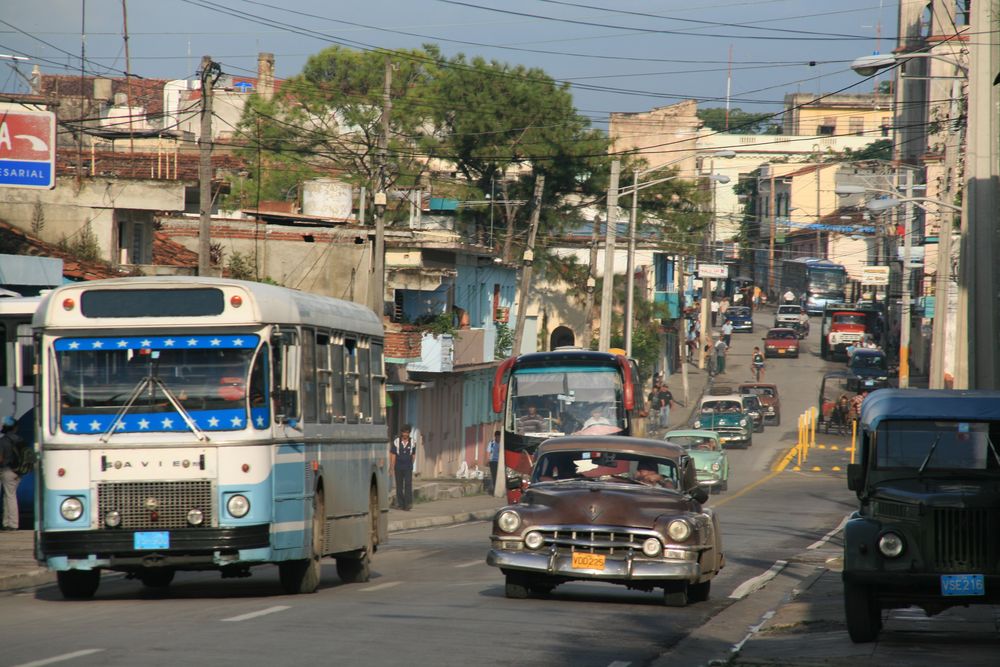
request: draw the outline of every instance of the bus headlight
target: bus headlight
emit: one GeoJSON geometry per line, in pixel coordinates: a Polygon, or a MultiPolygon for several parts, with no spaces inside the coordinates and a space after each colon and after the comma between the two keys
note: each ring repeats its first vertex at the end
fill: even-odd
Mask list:
{"type": "Polygon", "coordinates": [[[69,497],[62,501],[60,505],[60,513],[62,517],[68,521],[76,521],[83,515],[83,504],[77,497],[69,497]]]}
{"type": "Polygon", "coordinates": [[[111,510],[105,514],[104,521],[106,527],[112,528],[116,528],[121,525],[122,519],[120,512],[116,510],[111,510]]]}
{"type": "Polygon", "coordinates": [[[187,520],[190,525],[194,526],[198,526],[202,524],[204,520],[203,512],[199,509],[190,509],[187,514],[187,520]]]}
{"type": "Polygon", "coordinates": [[[244,495],[238,494],[234,494],[227,500],[227,510],[229,514],[235,518],[241,518],[247,515],[250,510],[250,502],[244,495]]]}
{"type": "Polygon", "coordinates": [[[643,554],[648,557],[656,557],[661,553],[662,545],[659,539],[654,537],[650,537],[643,542],[642,549],[643,554]]]}
{"type": "Polygon", "coordinates": [[[670,538],[675,541],[680,542],[687,540],[691,535],[692,530],[690,525],[687,521],[680,519],[675,519],[668,524],[667,528],[667,532],[670,538]]]}
{"type": "Polygon", "coordinates": [[[525,546],[529,549],[535,550],[543,546],[544,542],[544,537],[539,531],[531,531],[524,537],[525,546]]]}
{"type": "Polygon", "coordinates": [[[497,524],[500,529],[508,533],[514,533],[520,526],[521,520],[517,512],[510,510],[506,510],[501,512],[497,519],[497,524]]]}

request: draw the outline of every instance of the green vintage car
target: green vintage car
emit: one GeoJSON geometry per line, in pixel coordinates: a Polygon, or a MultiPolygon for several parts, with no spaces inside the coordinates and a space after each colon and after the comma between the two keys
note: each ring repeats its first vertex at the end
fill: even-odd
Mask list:
{"type": "Polygon", "coordinates": [[[664,434],[664,440],[682,446],[689,454],[695,463],[697,479],[700,484],[708,488],[712,494],[728,490],[729,468],[728,455],[722,447],[718,433],[714,431],[702,430],[677,429],[664,434]]]}
{"type": "Polygon", "coordinates": [[[698,412],[693,425],[695,429],[710,430],[718,433],[723,446],[736,445],[746,448],[752,447],[753,420],[744,410],[741,396],[737,394],[717,396],[707,396],[701,399],[698,412]]]}

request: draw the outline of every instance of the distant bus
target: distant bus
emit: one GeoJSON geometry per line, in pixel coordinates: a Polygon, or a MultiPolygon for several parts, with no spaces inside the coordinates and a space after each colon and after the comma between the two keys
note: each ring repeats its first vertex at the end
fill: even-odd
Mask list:
{"type": "Polygon", "coordinates": [[[508,489],[508,499],[513,502],[520,497],[519,481],[531,471],[535,449],[547,438],[571,434],[612,434],[641,436],[645,434],[644,404],[637,363],[625,356],[576,348],[560,348],[550,352],[531,353],[509,358],[498,367],[495,375],[492,399],[494,412],[502,414],[502,447],[504,467],[501,472],[514,488],[508,489]]]}
{"type": "MultiPolygon", "coordinates": [[[[0,419],[9,416],[17,420],[17,432],[25,442],[34,445],[34,411],[35,406],[34,365],[35,356],[32,336],[31,321],[41,301],[41,297],[0,297],[0,340],[4,344],[0,356],[0,419]]],[[[34,519],[34,499],[35,473],[31,472],[22,477],[17,490],[17,496],[21,528],[31,527],[34,519]]]]}
{"type": "Polygon", "coordinates": [[[846,299],[847,273],[845,267],[830,261],[816,258],[796,258],[782,262],[781,286],[779,297],[783,302],[783,295],[790,290],[795,294],[796,302],[801,303],[810,314],[822,314],[827,303],[842,302],[846,299]]]}
{"type": "Polygon", "coordinates": [[[347,583],[368,580],[371,554],[386,537],[388,509],[387,460],[388,436],[384,402],[383,329],[381,319],[364,306],[265,284],[214,278],[158,277],[85,282],[58,288],[43,299],[33,322],[39,346],[39,404],[36,415],[41,458],[36,543],[38,561],[56,572],[59,588],[65,598],[91,598],[99,586],[101,570],[120,571],[150,587],[167,587],[178,570],[217,570],[225,577],[248,577],[252,566],[276,562],[282,587],[289,593],[310,593],[318,587],[323,556],[334,556],[339,577],[347,583]]]}

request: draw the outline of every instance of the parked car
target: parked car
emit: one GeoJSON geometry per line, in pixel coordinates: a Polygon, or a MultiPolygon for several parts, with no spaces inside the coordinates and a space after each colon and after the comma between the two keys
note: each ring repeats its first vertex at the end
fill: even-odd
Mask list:
{"type": "Polygon", "coordinates": [[[765,419],[765,423],[773,425],[780,425],[781,421],[781,403],[777,385],[764,383],[743,383],[738,386],[736,392],[742,394],[752,394],[757,395],[764,409],[765,419]]]}
{"type": "Polygon", "coordinates": [[[525,598],[530,593],[546,595],[563,582],[578,580],[607,582],[647,591],[663,588],[663,603],[671,607],[708,600],[711,582],[724,565],[719,522],[713,510],[702,505],[708,498],[707,490],[698,483],[694,462],[688,451],[677,445],[657,440],[616,436],[568,436],[544,441],[539,447],[529,483],[519,503],[501,508],[494,517],[487,563],[500,569],[505,576],[505,595],[510,598],[525,598]]]}
{"type": "Polygon", "coordinates": [[[731,306],[727,309],[725,319],[731,322],[733,327],[733,332],[753,332],[753,324],[751,308],[743,306],[731,306]]]}
{"type": "Polygon", "coordinates": [[[719,435],[715,431],[703,430],[677,429],[664,434],[664,440],[679,445],[687,450],[694,462],[698,481],[701,485],[708,488],[712,494],[728,490],[729,468],[728,455],[722,446],[719,435]]]}
{"type": "Polygon", "coordinates": [[[799,339],[795,330],[788,328],[771,328],[763,339],[765,357],[799,357],[799,339]]]}
{"type": "Polygon", "coordinates": [[[793,324],[799,324],[803,310],[802,306],[797,304],[783,304],[778,306],[775,314],[774,327],[787,327],[791,328],[793,324]]]}
{"type": "Polygon", "coordinates": [[[845,615],[850,638],[855,642],[876,641],[882,626],[882,610],[918,606],[931,616],[953,606],[1000,603],[1000,504],[997,497],[1000,486],[1000,391],[885,389],[871,393],[861,406],[858,440],[858,462],[848,465],[847,483],[858,499],[858,508],[845,525],[843,573],[845,615]]]}
{"type": "Polygon", "coordinates": [[[859,392],[863,390],[871,391],[875,389],[889,387],[889,372],[887,359],[883,351],[876,349],[863,349],[855,349],[849,357],[847,367],[846,386],[848,391],[859,392]]]}
{"type": "Polygon", "coordinates": [[[752,446],[753,423],[751,417],[743,409],[742,397],[738,394],[731,394],[726,396],[706,396],[701,399],[693,426],[696,429],[716,431],[720,437],[720,442],[724,445],[742,445],[745,449],[752,446]]]}
{"type": "Polygon", "coordinates": [[[765,429],[764,416],[764,410],[762,404],[756,395],[746,394],[740,394],[743,405],[743,410],[751,418],[754,432],[763,432],[765,429]]]}

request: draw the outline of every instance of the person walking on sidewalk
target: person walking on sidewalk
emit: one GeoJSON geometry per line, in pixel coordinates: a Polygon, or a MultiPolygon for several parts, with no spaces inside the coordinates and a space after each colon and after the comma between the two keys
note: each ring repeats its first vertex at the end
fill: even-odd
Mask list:
{"type": "Polygon", "coordinates": [[[714,346],[714,351],[716,359],[716,369],[717,373],[721,374],[725,373],[726,361],[726,353],[728,346],[722,339],[717,336],[714,346]]]}
{"type": "Polygon", "coordinates": [[[705,367],[707,370],[710,377],[711,377],[717,374],[716,354],[712,344],[709,343],[705,345],[703,353],[705,360],[705,367]]]}
{"type": "Polygon", "coordinates": [[[0,484],[2,488],[4,510],[2,520],[2,530],[17,530],[19,526],[19,511],[17,499],[17,488],[21,479],[15,468],[16,450],[22,441],[15,431],[16,421],[10,416],[5,416],[0,429],[0,484]]]}
{"type": "Polygon", "coordinates": [[[721,329],[722,334],[722,338],[725,343],[727,347],[731,346],[731,338],[733,331],[733,325],[731,320],[726,319],[721,329]]]}
{"type": "Polygon", "coordinates": [[[490,491],[495,488],[497,481],[498,462],[500,449],[501,432],[497,430],[493,432],[493,437],[487,445],[487,455],[490,474],[490,491]]]}
{"type": "Polygon", "coordinates": [[[717,322],[719,313],[719,303],[716,299],[712,299],[710,304],[711,320],[711,325],[713,328],[717,326],[717,322]]]}
{"type": "Polygon", "coordinates": [[[399,509],[408,511],[412,508],[413,498],[412,480],[415,456],[415,445],[411,437],[412,427],[408,424],[404,424],[398,437],[394,439],[390,451],[390,464],[395,475],[396,493],[396,504],[399,509]]]}
{"type": "Polygon", "coordinates": [[[675,403],[673,396],[666,383],[662,383],[659,388],[658,396],[657,396],[659,407],[659,427],[664,429],[668,428],[670,411],[675,403]]]}

